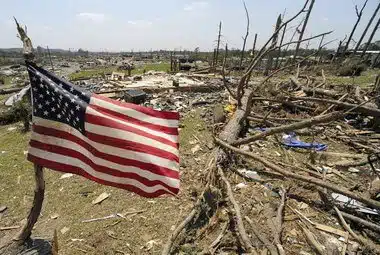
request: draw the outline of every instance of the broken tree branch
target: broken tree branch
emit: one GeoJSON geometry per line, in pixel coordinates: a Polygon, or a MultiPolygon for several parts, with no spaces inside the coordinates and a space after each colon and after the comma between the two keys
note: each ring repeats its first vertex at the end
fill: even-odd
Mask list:
{"type": "Polygon", "coordinates": [[[335,206],[333,208],[335,211],[340,221],[343,228],[348,232],[349,232],[352,237],[357,241],[364,246],[366,246],[374,250],[379,252],[378,247],[377,247],[369,241],[364,238],[359,236],[355,233],[353,231],[350,227],[346,222],[339,209],[335,206]]]}
{"type": "Polygon", "coordinates": [[[253,247],[251,242],[248,237],[247,233],[245,229],[240,210],[240,208],[234,197],[231,186],[229,182],[225,176],[222,169],[218,166],[218,172],[221,178],[225,184],[228,197],[232,205],[233,205],[234,213],[236,217],[236,221],[238,232],[245,250],[248,252],[252,252],[253,251],[253,247]]]}
{"type": "Polygon", "coordinates": [[[253,136],[238,140],[233,143],[232,144],[236,146],[249,143],[266,137],[274,134],[279,133],[290,131],[292,131],[312,126],[323,123],[329,122],[333,120],[336,120],[343,117],[345,115],[341,112],[334,112],[329,114],[321,116],[313,117],[309,119],[296,123],[281,126],[269,129],[263,132],[253,136]]]}
{"type": "MultiPolygon", "coordinates": [[[[353,112],[356,112],[365,114],[370,115],[376,117],[380,117],[380,110],[378,109],[372,108],[370,107],[357,105],[338,101],[338,100],[323,99],[319,98],[307,97],[289,97],[289,99],[294,100],[302,100],[320,103],[327,103],[336,105],[345,109],[346,110],[350,110],[354,108],[353,112]]],[[[256,97],[252,99],[256,100],[256,97]]]]}
{"type": "Polygon", "coordinates": [[[346,189],[339,188],[337,186],[320,180],[309,176],[304,176],[297,174],[295,174],[283,169],[275,164],[270,162],[267,160],[255,154],[248,152],[244,151],[229,144],[215,137],[215,142],[223,147],[242,155],[253,159],[261,163],[265,166],[286,177],[291,178],[323,187],[338,193],[359,201],[373,208],[380,209],[380,202],[373,200],[357,194],[346,189]]]}
{"type": "Polygon", "coordinates": [[[309,1],[310,0],[306,0],[304,5],[300,11],[281,25],[279,27],[270,37],[262,47],[259,51],[258,53],[251,61],[243,76],[240,79],[237,91],[237,97],[238,105],[241,105],[241,98],[243,94],[243,89],[246,84],[247,78],[251,76],[251,73],[268,51],[267,47],[272,40],[275,35],[287,24],[288,24],[298,17],[298,16],[304,12],[309,1]]]}
{"type": "Polygon", "coordinates": [[[245,218],[250,225],[252,230],[256,236],[269,250],[272,255],[277,255],[278,253],[277,249],[276,248],[266,237],[266,236],[257,229],[253,221],[247,216],[245,218]]]}
{"type": "Polygon", "coordinates": [[[281,239],[282,233],[283,217],[285,204],[286,198],[286,190],[283,188],[281,188],[281,201],[277,211],[276,224],[276,233],[274,233],[274,238],[278,251],[280,255],[284,255],[285,253],[285,251],[282,245],[281,239]]]}
{"type": "Polygon", "coordinates": [[[246,6],[246,4],[244,0],[243,2],[245,11],[247,20],[247,27],[245,37],[243,37],[243,43],[241,55],[239,66],[239,71],[242,66],[243,61],[244,57],[246,44],[248,36],[249,36],[250,20],[248,10],[246,6]]]}

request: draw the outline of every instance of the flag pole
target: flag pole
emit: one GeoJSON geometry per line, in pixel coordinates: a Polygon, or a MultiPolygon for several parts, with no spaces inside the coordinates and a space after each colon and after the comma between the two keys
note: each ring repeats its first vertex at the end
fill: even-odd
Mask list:
{"type": "MultiPolygon", "coordinates": [[[[43,167],[34,163],[35,180],[36,184],[34,194],[33,204],[28,216],[27,221],[18,235],[14,239],[20,243],[23,243],[29,239],[31,235],[32,230],[34,226],[37,221],[40,214],[44,198],[45,186],[43,171],[43,167]]],[[[22,28],[16,19],[14,18],[17,28],[18,32],[18,36],[23,44],[23,54],[25,61],[30,61],[34,63],[35,57],[31,40],[27,35],[27,27],[22,28]]]]}

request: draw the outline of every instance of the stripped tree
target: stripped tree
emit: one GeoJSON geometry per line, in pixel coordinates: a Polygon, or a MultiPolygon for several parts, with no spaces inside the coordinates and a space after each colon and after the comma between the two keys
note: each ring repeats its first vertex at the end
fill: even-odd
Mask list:
{"type": "Polygon", "coordinates": [[[242,48],[240,61],[239,66],[239,70],[241,69],[245,53],[245,50],[247,39],[249,35],[250,22],[249,15],[245,2],[243,2],[246,15],[247,20],[247,24],[246,33],[244,37],[243,38],[243,44],[242,48]]]}
{"type": "Polygon", "coordinates": [[[298,55],[299,50],[304,33],[307,26],[308,20],[309,22],[310,15],[314,5],[315,1],[316,0],[311,0],[306,16],[306,17],[301,30],[300,33],[298,43],[297,43],[294,55],[294,61],[298,55]]]}
{"type": "Polygon", "coordinates": [[[367,25],[360,38],[356,45],[354,50],[354,54],[356,53],[361,45],[362,42],[368,31],[368,30],[372,24],[372,23],[378,12],[380,8],[380,2],[379,2],[377,7],[374,12],[369,21],[367,24],[367,25]]]}
{"type": "Polygon", "coordinates": [[[376,34],[377,31],[379,27],[380,23],[380,18],[379,18],[368,40],[368,41],[365,46],[362,52],[361,57],[362,59],[368,49],[370,45],[371,44],[375,34],[376,34]]]}
{"type": "Polygon", "coordinates": [[[360,11],[359,12],[358,7],[359,6],[355,5],[355,9],[357,17],[357,19],[350,34],[346,44],[345,45],[344,49],[342,53],[343,57],[344,56],[347,50],[355,32],[358,25],[361,19],[363,12],[363,11],[367,4],[368,0],[366,0],[363,5],[360,11]]]}
{"type": "MultiPolygon", "coordinates": [[[[280,26],[282,21],[281,15],[279,15],[276,22],[274,35],[272,39],[272,43],[270,47],[270,49],[272,49],[276,47],[278,39],[279,29],[280,26]]],[[[269,54],[267,60],[266,67],[264,71],[264,75],[267,76],[269,72],[269,71],[272,67],[273,61],[273,53],[269,54]]],[[[280,44],[279,49],[281,46],[280,44]]]]}

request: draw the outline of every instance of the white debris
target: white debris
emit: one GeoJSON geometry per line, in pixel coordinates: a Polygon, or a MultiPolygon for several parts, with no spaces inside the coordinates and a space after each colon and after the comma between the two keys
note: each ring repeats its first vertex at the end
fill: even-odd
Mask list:
{"type": "Polygon", "coordinates": [[[240,183],[236,185],[235,188],[236,190],[240,190],[245,188],[249,185],[247,185],[244,183],[240,183]]]}
{"type": "Polygon", "coordinates": [[[199,144],[195,146],[191,149],[191,150],[193,154],[197,153],[200,149],[201,151],[201,148],[199,144]]]}
{"type": "Polygon", "coordinates": [[[109,197],[110,195],[111,194],[105,192],[103,193],[96,198],[96,199],[92,201],[92,204],[99,204],[109,197]]]}
{"type": "Polygon", "coordinates": [[[348,170],[349,172],[354,173],[358,173],[361,171],[359,169],[352,167],[351,166],[348,170]]]}
{"type": "Polygon", "coordinates": [[[69,178],[73,176],[74,175],[70,173],[67,173],[63,174],[60,178],[60,179],[64,179],[69,178]]]}
{"type": "Polygon", "coordinates": [[[65,227],[60,230],[61,234],[63,234],[67,233],[70,229],[71,228],[65,227]]]}

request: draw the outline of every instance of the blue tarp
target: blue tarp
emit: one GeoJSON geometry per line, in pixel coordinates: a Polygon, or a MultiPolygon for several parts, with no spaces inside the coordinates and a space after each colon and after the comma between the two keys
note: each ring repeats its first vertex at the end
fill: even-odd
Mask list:
{"type": "MultiPolygon", "coordinates": [[[[325,144],[315,143],[310,143],[304,142],[299,140],[296,135],[295,132],[290,132],[287,134],[283,135],[283,145],[284,145],[291,148],[297,148],[310,149],[314,149],[317,151],[323,151],[327,149],[329,147],[325,144]]],[[[255,128],[255,130],[258,130],[263,132],[267,130],[268,130],[268,128],[258,127],[259,128],[255,128]]]]}
{"type": "Polygon", "coordinates": [[[307,143],[299,140],[294,132],[291,132],[283,136],[283,144],[288,147],[295,148],[314,149],[317,151],[323,151],[327,149],[329,147],[325,144],[315,143],[307,143]]]}

